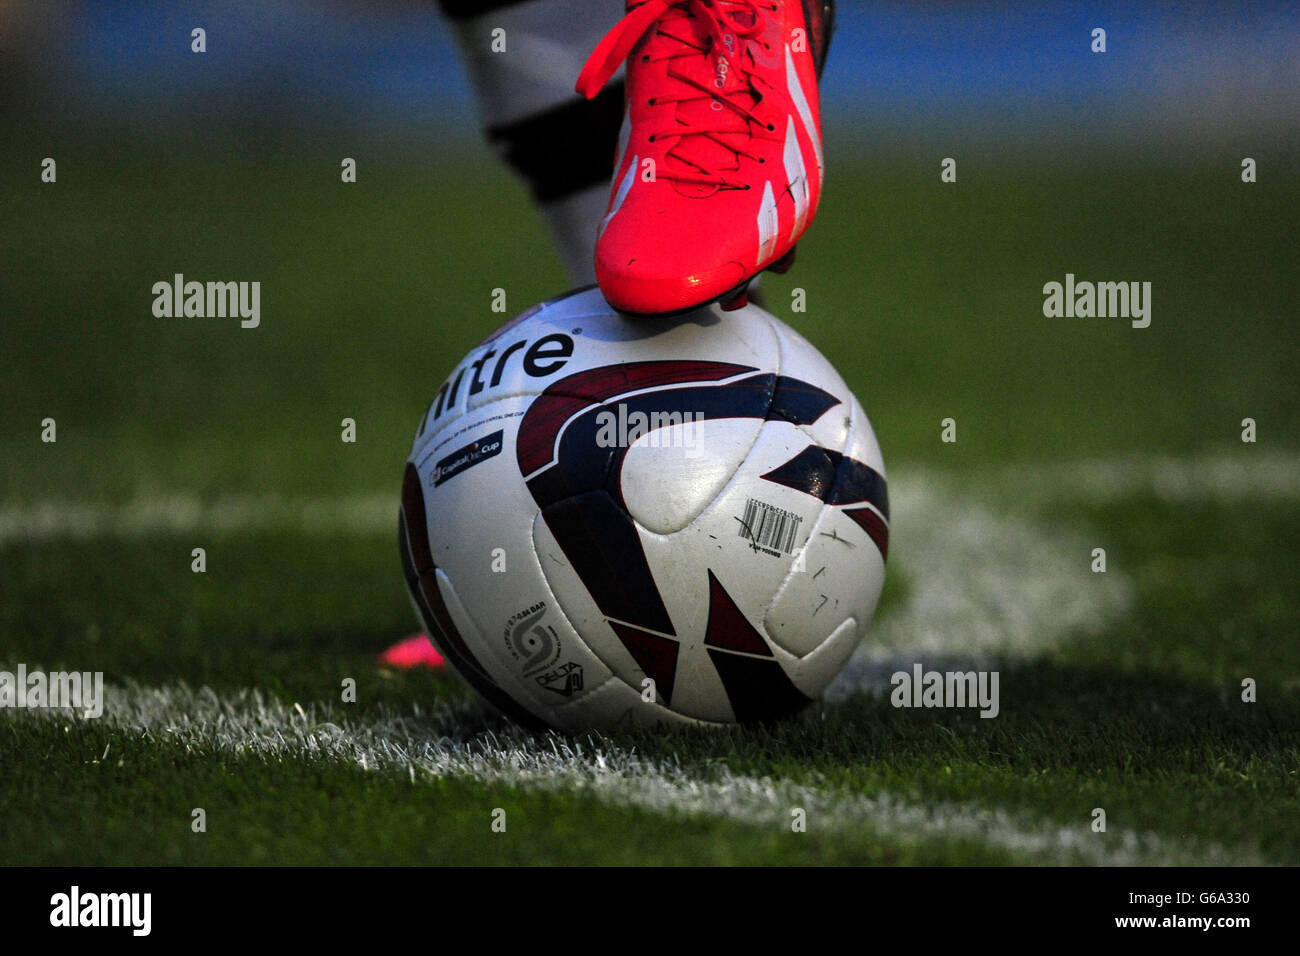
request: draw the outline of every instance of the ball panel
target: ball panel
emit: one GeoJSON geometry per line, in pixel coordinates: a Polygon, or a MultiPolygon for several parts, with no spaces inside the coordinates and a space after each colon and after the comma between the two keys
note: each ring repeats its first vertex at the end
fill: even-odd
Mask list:
{"type": "Polygon", "coordinates": [[[456,595],[464,618],[460,632],[475,634],[473,648],[481,669],[531,712],[549,717],[556,703],[573,700],[609,678],[609,669],[587,650],[551,592],[532,541],[531,526],[539,508],[519,476],[512,450],[526,400],[515,398],[495,402],[460,420],[457,427],[426,447],[411,466],[425,497],[429,546],[435,563],[456,595]],[[486,453],[466,452],[495,434],[486,453]]]}
{"type": "Polygon", "coordinates": [[[426,509],[417,470],[408,462],[403,487],[402,506],[399,512],[399,548],[408,588],[420,618],[431,640],[460,676],[500,710],[524,724],[535,724],[539,717],[521,706],[511,688],[502,686],[480,658],[483,641],[471,622],[467,622],[464,610],[445,575],[434,565],[427,533],[426,509]],[[459,613],[453,616],[451,605],[455,605],[459,613]],[[468,627],[469,641],[463,628],[468,627]]]}
{"type": "Polygon", "coordinates": [[[864,636],[868,622],[864,619],[848,618],[835,627],[817,648],[788,668],[795,684],[804,693],[813,698],[819,697],[842,670],[864,636]]]}
{"type": "Polygon", "coordinates": [[[814,653],[844,618],[853,617],[862,621],[870,621],[883,584],[885,563],[872,540],[841,509],[826,507],[812,528],[803,549],[786,580],[782,583],[764,617],[764,626],[774,643],[799,658],[814,653]]]}
{"type": "Polygon", "coordinates": [[[659,704],[646,702],[641,693],[617,677],[612,677],[579,701],[561,705],[553,711],[555,725],[569,733],[582,733],[596,726],[607,730],[620,729],[663,729],[676,726],[697,726],[703,723],[680,714],[659,704]]]}
{"type": "Polygon", "coordinates": [[[628,450],[622,466],[620,488],[629,512],[641,526],[655,533],[666,534],[682,529],[702,513],[738,471],[762,429],[762,421],[757,419],[719,419],[657,429],[636,439],[628,450]]]}
{"type": "Polygon", "coordinates": [[[815,421],[799,425],[812,444],[842,450],[847,446],[856,423],[852,407],[855,401],[852,392],[830,362],[801,335],[774,317],[770,318],[779,351],[779,367],[782,375],[814,384],[834,397],[839,402],[815,421]]]}

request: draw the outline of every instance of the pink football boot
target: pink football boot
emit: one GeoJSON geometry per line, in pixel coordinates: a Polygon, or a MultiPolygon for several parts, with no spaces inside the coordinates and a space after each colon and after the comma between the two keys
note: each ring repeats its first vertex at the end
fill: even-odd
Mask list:
{"type": "Polygon", "coordinates": [[[645,314],[675,312],[720,299],[726,308],[743,305],[749,281],[765,268],[783,272],[792,263],[795,246],[815,215],[824,178],[817,81],[832,27],[833,3],[796,0],[642,0],[628,3],[626,17],[598,44],[578,78],[577,92],[592,98],[626,59],[627,105],[611,200],[596,241],[595,266],[599,286],[610,304],[621,311],[645,314]]]}

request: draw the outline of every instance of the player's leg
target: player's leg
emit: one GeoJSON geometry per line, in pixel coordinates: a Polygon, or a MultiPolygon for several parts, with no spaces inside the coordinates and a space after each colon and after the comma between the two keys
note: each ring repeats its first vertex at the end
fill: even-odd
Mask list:
{"type": "MultiPolygon", "coordinates": [[[[437,0],[453,29],[475,91],[487,138],[497,152],[525,180],[575,286],[594,283],[593,252],[597,227],[607,207],[617,141],[624,108],[621,70],[593,101],[577,95],[573,84],[587,54],[623,13],[622,0],[437,0]]],[[[414,634],[388,648],[378,659],[381,667],[403,670],[444,665],[444,660],[424,634],[414,634]]]]}
{"type": "Polygon", "coordinates": [[[527,183],[575,285],[594,283],[593,252],[597,228],[609,202],[609,188],[624,105],[622,69],[612,75],[610,83],[591,100],[576,95],[573,84],[587,55],[623,13],[621,0],[438,0],[452,25],[476,93],[487,136],[494,148],[527,183]]]}
{"type": "Polygon", "coordinates": [[[750,280],[765,268],[784,270],[792,261],[794,248],[814,216],[820,196],[823,170],[818,83],[833,23],[833,3],[820,0],[628,0],[627,14],[594,50],[579,79],[578,90],[595,98],[626,63],[628,119],[609,204],[596,244],[596,276],[607,299],[618,309],[643,313],[671,312],[717,299],[739,305],[750,280]]]}

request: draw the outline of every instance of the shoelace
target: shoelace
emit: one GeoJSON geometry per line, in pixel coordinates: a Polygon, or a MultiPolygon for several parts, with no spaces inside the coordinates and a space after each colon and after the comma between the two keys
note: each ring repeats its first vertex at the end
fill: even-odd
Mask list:
{"type": "MultiPolygon", "coordinates": [[[[739,72],[738,84],[728,92],[719,91],[685,75],[670,72],[671,77],[686,88],[680,97],[659,96],[655,99],[661,104],[697,99],[713,100],[750,122],[764,125],[750,107],[738,101],[738,93],[756,100],[760,97],[746,81],[748,74],[740,55],[728,55],[724,38],[729,34],[739,39],[752,35],[760,29],[759,8],[775,9],[774,5],[756,0],[648,0],[629,12],[596,46],[580,73],[576,85],[577,92],[588,98],[596,96],[626,59],[632,49],[648,31],[657,28],[661,19],[673,8],[680,8],[704,25],[711,40],[711,48],[700,48],[688,39],[663,31],[659,33],[676,41],[684,48],[673,56],[706,56],[712,53],[715,64],[725,58],[729,69],[739,72]]],[[[659,177],[698,185],[725,188],[749,188],[744,185],[729,182],[680,150],[668,153],[696,170],[696,174],[660,171],[659,177]]],[[[736,155],[755,159],[759,158],[723,136],[734,137],[742,130],[727,127],[707,128],[697,124],[677,125],[662,133],[679,137],[704,136],[736,155]]],[[[652,142],[659,133],[649,135],[652,142]]]]}

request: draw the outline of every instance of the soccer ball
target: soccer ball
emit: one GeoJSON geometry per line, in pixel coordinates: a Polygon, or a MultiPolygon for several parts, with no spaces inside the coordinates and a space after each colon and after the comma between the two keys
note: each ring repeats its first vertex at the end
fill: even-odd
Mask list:
{"type": "Polygon", "coordinates": [[[409,591],[434,643],[462,676],[488,700],[519,721],[573,732],[631,726],[767,721],[796,712],[818,696],[842,668],[869,626],[883,584],[889,516],[882,456],[866,415],[839,375],[812,345],[775,317],[752,305],[727,313],[714,306],[680,315],[651,318],[621,316],[592,288],[539,305],[499,329],[468,355],[439,389],[421,422],[405,470],[398,532],[409,591]]]}

